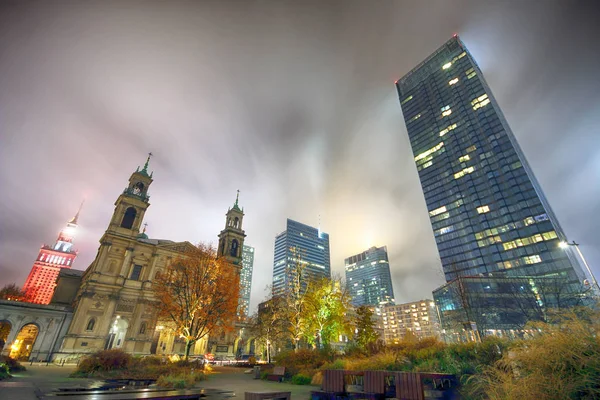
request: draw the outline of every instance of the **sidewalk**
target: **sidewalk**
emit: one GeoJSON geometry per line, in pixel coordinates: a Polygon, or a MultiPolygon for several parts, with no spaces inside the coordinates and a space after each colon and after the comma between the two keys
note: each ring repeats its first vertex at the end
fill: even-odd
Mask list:
{"type": "Polygon", "coordinates": [[[47,393],[59,387],[86,387],[97,381],[90,379],[68,378],[69,374],[73,372],[76,367],[71,365],[62,367],[53,365],[37,364],[31,365],[25,364],[27,370],[23,372],[12,374],[14,378],[0,381],[0,399],[5,400],[37,400],[36,392],[47,393]]]}

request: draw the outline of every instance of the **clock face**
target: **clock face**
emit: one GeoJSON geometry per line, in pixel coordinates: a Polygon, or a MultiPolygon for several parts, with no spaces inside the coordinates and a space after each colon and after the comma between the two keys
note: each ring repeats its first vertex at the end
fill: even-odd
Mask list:
{"type": "Polygon", "coordinates": [[[143,183],[139,182],[133,187],[133,193],[137,195],[141,194],[144,188],[144,187],[143,183]]]}

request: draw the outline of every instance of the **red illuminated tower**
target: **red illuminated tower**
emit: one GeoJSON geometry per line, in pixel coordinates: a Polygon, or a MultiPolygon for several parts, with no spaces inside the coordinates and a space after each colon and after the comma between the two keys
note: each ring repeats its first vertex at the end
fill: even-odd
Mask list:
{"type": "Polygon", "coordinates": [[[45,245],[41,247],[39,254],[24,285],[23,290],[26,296],[26,301],[33,303],[44,304],[49,304],[52,298],[56,285],[57,278],[61,268],[71,268],[74,261],[77,256],[77,251],[72,249],[72,241],[75,235],[79,214],[81,210],[81,205],[76,215],[69,221],[64,229],[60,232],[56,242],[53,246],[45,245]]]}

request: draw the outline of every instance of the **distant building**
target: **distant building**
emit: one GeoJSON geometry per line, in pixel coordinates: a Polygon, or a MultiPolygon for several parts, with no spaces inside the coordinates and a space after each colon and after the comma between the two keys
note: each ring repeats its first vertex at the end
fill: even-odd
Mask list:
{"type": "Polygon", "coordinates": [[[385,341],[387,345],[397,343],[406,337],[407,334],[411,334],[418,339],[422,339],[428,337],[440,337],[440,328],[435,303],[429,299],[414,302],[396,305],[390,305],[386,306],[381,309],[381,315],[383,322],[385,341]]]}
{"type": "Polygon", "coordinates": [[[245,316],[249,315],[249,310],[251,291],[254,256],[254,248],[244,244],[242,254],[242,267],[240,277],[240,295],[238,311],[239,314],[245,316]]]}
{"type": "Polygon", "coordinates": [[[68,222],[66,226],[59,234],[58,238],[53,246],[45,245],[42,246],[23,287],[28,302],[40,304],[49,304],[54,293],[58,276],[61,269],[70,268],[77,256],[77,251],[73,250],[72,243],[74,237],[78,226],[78,219],[81,208],[74,217],[68,222]]]}
{"type": "MultiPolygon", "coordinates": [[[[471,276],[493,277],[560,276],[564,281],[567,292],[578,292],[587,280],[582,268],[570,252],[559,248],[559,242],[567,239],[476,62],[460,39],[454,36],[414,69],[396,82],[399,98],[440,257],[446,281],[450,282],[457,278],[471,276]]],[[[506,326],[509,321],[496,320],[496,327],[506,326]]],[[[485,293],[481,293],[480,301],[486,305],[485,293]]],[[[457,304],[446,304],[452,309],[457,304]]]]}
{"type": "Polygon", "coordinates": [[[330,258],[329,235],[316,228],[292,220],[287,218],[287,226],[285,231],[275,237],[273,280],[273,294],[283,293],[289,286],[297,269],[303,269],[302,283],[306,280],[321,277],[330,277],[330,258]]]}
{"type": "Polygon", "coordinates": [[[352,302],[354,306],[368,305],[376,306],[383,303],[390,304],[394,304],[394,296],[387,251],[387,247],[373,247],[363,252],[345,259],[345,265],[346,285],[350,292],[352,297],[352,302]]]}

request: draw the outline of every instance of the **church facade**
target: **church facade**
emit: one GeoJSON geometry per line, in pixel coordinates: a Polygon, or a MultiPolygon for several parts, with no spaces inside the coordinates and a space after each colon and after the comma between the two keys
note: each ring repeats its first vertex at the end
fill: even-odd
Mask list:
{"type": "MultiPolygon", "coordinates": [[[[74,357],[104,349],[119,348],[131,354],[177,354],[183,352],[183,342],[167,329],[158,319],[155,307],[156,300],[151,289],[154,277],[194,245],[189,242],[175,242],[168,240],[152,239],[147,236],[144,229],[140,232],[145,214],[149,206],[148,188],[152,183],[152,173],[148,173],[149,156],[144,167],[135,171],[129,178],[129,184],[116,200],[113,214],[106,230],[100,240],[100,244],[96,257],[84,273],[73,307],[73,317],[58,353],[54,355],[55,359],[74,357]]],[[[241,268],[242,251],[245,234],[242,228],[243,210],[239,208],[237,197],[234,206],[227,211],[225,228],[219,234],[218,256],[225,257],[233,264],[241,268]]],[[[202,354],[220,349],[222,353],[233,354],[234,337],[213,335],[213,339],[204,338],[191,349],[193,354],[202,354]]]]}

